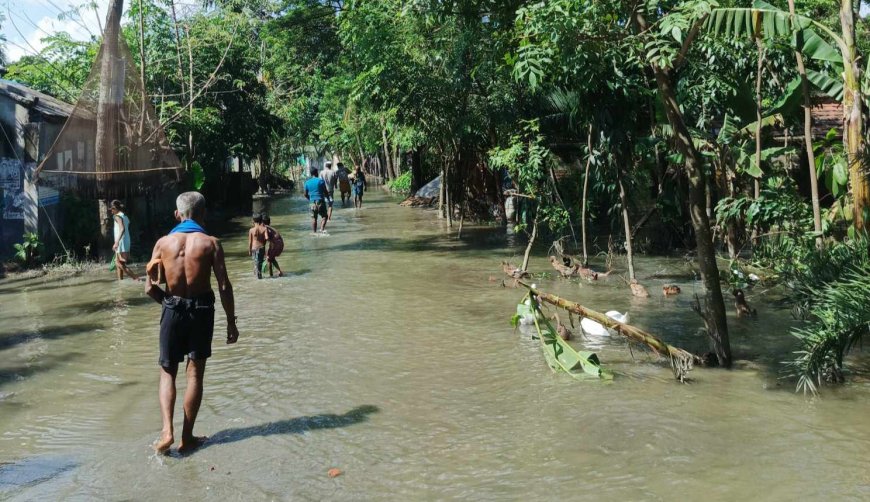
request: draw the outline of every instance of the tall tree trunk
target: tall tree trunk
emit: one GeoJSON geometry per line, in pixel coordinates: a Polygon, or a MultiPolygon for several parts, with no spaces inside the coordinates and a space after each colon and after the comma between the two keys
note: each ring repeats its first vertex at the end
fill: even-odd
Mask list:
{"type": "Polygon", "coordinates": [[[453,170],[454,166],[452,162],[446,166],[445,173],[446,177],[443,181],[444,185],[445,201],[445,212],[448,228],[452,228],[453,220],[453,203],[454,203],[452,191],[453,187],[453,170]]]}
{"type": "MultiPolygon", "coordinates": [[[[181,40],[174,0],[169,0],[170,9],[175,38],[178,77],[180,88],[180,94],[182,101],[185,99],[185,93],[186,87],[182,57],[181,40]]],[[[193,92],[191,87],[190,92],[190,99],[193,100],[193,92]]],[[[188,164],[191,162],[188,158],[188,164]]],[[[188,155],[192,155],[190,151],[188,155]]]]}
{"type": "MultiPolygon", "coordinates": [[[[801,80],[804,114],[804,143],[807,156],[811,189],[811,197],[813,212],[814,230],[817,234],[816,241],[816,248],[821,249],[823,245],[822,228],[817,175],[815,161],[812,132],[811,92],[802,54],[799,50],[795,50],[795,55],[797,67],[801,80]]],[[[793,17],[796,11],[794,0],[788,0],[789,12],[793,17]]],[[[798,37],[802,37],[803,32],[797,32],[798,37]]],[[[798,46],[802,46],[802,41],[799,41],[798,46]]]]}
{"type": "Polygon", "coordinates": [[[860,82],[859,56],[855,38],[855,3],[851,0],[840,0],[840,15],[842,35],[846,50],[843,54],[844,74],[844,95],[843,99],[844,117],[844,142],[848,161],[850,182],[854,205],[854,226],[856,230],[866,230],[868,222],[865,218],[865,211],[870,209],[870,188],[867,176],[863,168],[863,126],[862,105],[863,99],[860,82]]]}
{"type": "MultiPolygon", "coordinates": [[[[194,114],[194,90],[194,62],[192,50],[192,43],[188,24],[184,28],[187,41],[189,62],[189,81],[188,86],[190,91],[189,112],[189,116],[192,124],[193,124],[194,114]]],[[[192,162],[195,156],[193,134],[193,130],[191,126],[188,130],[188,146],[190,158],[190,162],[192,162]]]]}
{"type": "Polygon", "coordinates": [[[416,193],[424,184],[422,168],[422,153],[419,147],[413,150],[411,157],[411,190],[412,194],[416,193]]]}
{"type": "Polygon", "coordinates": [[[146,115],[148,95],[146,89],[146,83],[145,79],[146,69],[145,49],[144,26],[144,4],[143,0],[139,0],[138,6],[139,10],[138,20],[139,36],[140,73],[140,79],[142,90],[140,116],[138,135],[140,142],[144,132],[144,127],[146,119],[146,115]]]}
{"type": "Polygon", "coordinates": [[[442,166],[440,174],[439,198],[438,205],[438,218],[445,218],[445,213],[444,211],[446,199],[445,195],[446,181],[446,169],[442,166]]]}
{"type": "MultiPolygon", "coordinates": [[[[756,105],[756,123],[757,125],[755,133],[755,166],[757,171],[761,173],[761,164],[762,134],[763,130],[762,123],[763,116],[762,89],[762,80],[765,56],[765,50],[763,42],[757,38],[756,41],[758,56],[755,91],[756,105]]],[[[760,197],[760,180],[757,176],[754,180],[754,199],[760,197]]]]}
{"type": "Polygon", "coordinates": [[[590,123],[587,139],[588,153],[585,170],[581,206],[581,227],[582,241],[583,263],[583,267],[588,267],[587,238],[586,225],[587,199],[590,169],[592,158],[592,141],[593,127],[590,123]]]}
{"type": "MultiPolygon", "coordinates": [[[[112,221],[108,214],[108,201],[105,195],[112,172],[117,169],[118,157],[117,131],[119,126],[120,108],[124,98],[123,74],[120,83],[115,81],[118,77],[120,21],[123,10],[123,0],[111,0],[106,19],[106,24],[100,56],[100,76],[96,117],[95,156],[95,165],[97,189],[104,196],[98,203],[98,208],[102,243],[107,243],[112,231],[112,221]]],[[[104,247],[100,245],[100,253],[109,256],[104,247]]]]}
{"type": "Polygon", "coordinates": [[[382,116],[380,120],[382,128],[382,137],[384,157],[385,157],[387,175],[392,179],[396,178],[394,171],[391,154],[391,149],[388,141],[386,125],[382,116]]]}
{"type": "MultiPolygon", "coordinates": [[[[757,52],[758,53],[755,91],[756,105],[756,123],[757,125],[755,133],[755,165],[756,169],[760,174],[761,170],[762,132],[762,79],[765,55],[765,50],[763,42],[760,38],[756,38],[757,52]]],[[[753,198],[757,200],[760,196],[760,176],[758,177],[753,177],[753,198]]],[[[753,225],[751,239],[754,247],[758,242],[758,227],[753,225]]]]}
{"type": "MultiPolygon", "coordinates": [[[[672,76],[670,69],[651,64],[657,86],[669,123],[674,130],[676,147],[684,157],[684,166],[688,182],[690,217],[695,234],[699,269],[705,289],[705,309],[702,313],[713,350],[721,367],[731,367],[731,351],[724,302],[709,221],[704,208],[706,183],[702,156],[695,147],[690,133],[685,123],[671,80],[672,76]]],[[[636,9],[634,15],[640,29],[645,32],[649,27],[641,13],[636,9]]]]}
{"type": "Polygon", "coordinates": [[[627,258],[630,281],[636,279],[633,260],[633,255],[632,238],[626,191],[624,187],[623,178],[623,173],[621,171],[617,173],[620,200],[621,204],[625,235],[625,247],[627,254],[627,258]]]}

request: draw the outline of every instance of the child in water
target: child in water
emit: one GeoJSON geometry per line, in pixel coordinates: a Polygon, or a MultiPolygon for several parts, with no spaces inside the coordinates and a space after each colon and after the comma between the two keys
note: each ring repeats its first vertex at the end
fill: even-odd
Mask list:
{"type": "Polygon", "coordinates": [[[266,239],[269,245],[266,255],[268,263],[269,275],[271,278],[273,275],[273,265],[278,271],[278,277],[282,277],[283,273],[276,259],[282,252],[284,248],[284,242],[279,232],[271,226],[271,220],[268,214],[263,214],[263,223],[266,229],[266,239]]]}
{"type": "Polygon", "coordinates": [[[262,279],[262,271],[265,257],[266,235],[267,233],[263,221],[261,213],[255,213],[252,218],[252,227],[249,231],[249,254],[252,258],[255,275],[258,279],[262,279]]]}

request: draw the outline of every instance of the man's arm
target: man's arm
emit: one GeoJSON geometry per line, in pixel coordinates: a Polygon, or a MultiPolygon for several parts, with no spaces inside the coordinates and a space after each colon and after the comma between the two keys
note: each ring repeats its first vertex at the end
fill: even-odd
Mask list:
{"type": "Polygon", "coordinates": [[[232,286],[229,280],[226,268],[224,254],[220,241],[215,238],[215,252],[213,262],[213,269],[218,287],[221,303],[227,316],[227,344],[231,344],[236,342],[239,336],[236,320],[234,306],[234,296],[232,286]]]}
{"type": "Polygon", "coordinates": [[[306,199],[310,200],[309,193],[307,186],[304,186],[304,195],[306,199]]]}
{"type": "Polygon", "coordinates": [[[250,230],[249,231],[249,256],[251,256],[253,252],[253,248],[254,230],[252,229],[250,230]]]}
{"type": "Polygon", "coordinates": [[[155,260],[159,260],[152,268],[146,268],[145,289],[146,294],[158,303],[162,303],[166,293],[159,285],[160,272],[159,271],[160,266],[159,261],[161,258],[160,240],[158,240],[154,247],[149,265],[155,260]]]}

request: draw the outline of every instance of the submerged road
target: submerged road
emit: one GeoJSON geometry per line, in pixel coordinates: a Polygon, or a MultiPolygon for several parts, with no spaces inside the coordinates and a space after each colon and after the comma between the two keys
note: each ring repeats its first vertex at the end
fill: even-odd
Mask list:
{"type": "MultiPolygon", "coordinates": [[[[224,346],[225,316],[218,308],[214,354],[208,363],[197,432],[212,437],[205,447],[190,456],[155,457],[149,447],[161,428],[157,397],[157,329],[160,307],[143,295],[141,283],[118,283],[107,271],[66,279],[8,279],[0,281],[0,500],[104,499],[277,500],[553,500],[655,500],[681,498],[715,500],[867,499],[870,495],[870,429],[870,385],[858,382],[814,400],[793,393],[791,384],[778,381],[780,361],[791,348],[789,315],[755,299],[762,312],[758,321],[730,319],[739,371],[695,370],[692,385],[674,383],[669,369],[615,340],[595,345],[603,364],[617,373],[614,382],[576,381],[547,369],[537,342],[513,330],[508,322],[523,292],[502,288],[500,260],[519,256],[521,249],[503,228],[466,226],[461,242],[429,211],[399,208],[394,198],[370,190],[363,210],[337,208],[327,236],[311,236],[304,198],[294,196],[262,203],[287,243],[280,262],[288,277],[255,281],[247,254],[247,218],[232,220],[223,238],[235,292],[241,338],[236,346],[224,346]],[[326,475],[330,468],[342,469],[338,478],[326,475]]],[[[697,316],[688,309],[692,281],[681,282],[682,297],[661,298],[659,282],[647,281],[653,298],[632,299],[618,277],[592,284],[536,278],[540,287],[600,310],[631,310],[632,322],[688,349],[705,350],[697,316]]],[[[639,259],[639,275],[685,271],[682,259],[639,259]]],[[[551,271],[542,253],[532,260],[533,271],[551,271]]],[[[180,397],[175,420],[180,425],[180,397]]]]}

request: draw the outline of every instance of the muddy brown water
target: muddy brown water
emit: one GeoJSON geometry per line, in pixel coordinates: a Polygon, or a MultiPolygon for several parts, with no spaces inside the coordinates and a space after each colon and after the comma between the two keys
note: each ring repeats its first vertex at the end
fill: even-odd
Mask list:
{"type": "MultiPolygon", "coordinates": [[[[503,228],[466,226],[461,242],[431,212],[397,207],[393,198],[372,193],[363,210],[337,209],[327,237],[311,237],[303,199],[291,197],[265,203],[287,244],[281,259],[287,278],[256,281],[251,276],[243,218],[231,221],[224,239],[242,335],[235,347],[220,344],[226,321],[219,310],[214,354],[208,365],[197,432],[212,437],[206,447],[190,456],[155,457],[148,448],[161,426],[156,394],[158,306],[144,296],[140,284],[114,281],[109,271],[62,280],[0,280],[0,500],[102,499],[329,500],[509,499],[626,500],[700,499],[712,500],[870,499],[870,385],[856,382],[813,399],[793,393],[793,384],[779,380],[780,362],[793,347],[790,316],[753,291],[748,298],[762,313],[757,321],[729,318],[739,371],[695,369],[691,385],[675,383],[668,368],[613,339],[592,344],[605,365],[617,374],[613,382],[577,381],[547,369],[538,344],[508,325],[521,291],[501,287],[500,260],[520,255],[515,239],[503,228]],[[336,479],[326,476],[331,467],[344,471],[336,479]]],[[[617,277],[591,284],[544,278],[535,280],[540,287],[600,310],[630,310],[632,322],[688,349],[706,351],[698,317],[689,310],[690,292],[698,286],[686,276],[678,298],[662,298],[660,279],[647,279],[652,298],[633,299],[617,277]]],[[[683,259],[640,258],[639,276],[688,271],[683,259]]],[[[543,252],[533,257],[531,269],[550,271],[543,252]]]]}

